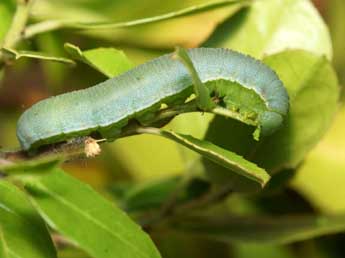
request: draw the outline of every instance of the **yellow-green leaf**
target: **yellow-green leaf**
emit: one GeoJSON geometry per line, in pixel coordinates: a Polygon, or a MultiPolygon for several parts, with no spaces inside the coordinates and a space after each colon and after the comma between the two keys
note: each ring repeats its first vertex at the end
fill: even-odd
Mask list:
{"type": "Polygon", "coordinates": [[[82,51],[76,46],[66,42],[65,46],[65,50],[70,54],[72,58],[84,62],[105,75],[110,78],[118,75],[130,69],[134,66],[133,64],[125,54],[124,52],[113,48],[100,48],[82,51]]]}
{"type": "Polygon", "coordinates": [[[15,10],[15,6],[14,1],[8,0],[1,0],[0,5],[0,15],[1,19],[0,26],[0,46],[1,46],[3,42],[3,38],[4,38],[11,24],[12,18],[14,14],[15,10]]]}
{"type": "Polygon", "coordinates": [[[320,55],[325,54],[330,60],[332,57],[332,46],[330,36],[327,28],[325,24],[310,0],[265,0],[263,1],[256,1],[248,8],[241,11],[220,25],[214,33],[205,44],[206,46],[231,48],[260,58],[267,55],[290,49],[300,49],[313,52],[320,55]]]}

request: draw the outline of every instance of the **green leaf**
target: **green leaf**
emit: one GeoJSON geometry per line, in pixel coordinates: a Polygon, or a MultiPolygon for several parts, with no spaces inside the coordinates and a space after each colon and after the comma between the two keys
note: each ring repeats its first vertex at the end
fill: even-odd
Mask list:
{"type": "Polygon", "coordinates": [[[70,59],[62,57],[52,56],[51,55],[39,52],[29,51],[24,51],[7,48],[2,48],[1,50],[5,56],[5,57],[9,59],[16,60],[23,58],[39,59],[40,60],[56,62],[72,65],[76,65],[74,61],[70,59]]]}
{"type": "Polygon", "coordinates": [[[196,94],[196,98],[197,104],[200,109],[204,111],[208,111],[212,109],[214,107],[214,103],[212,102],[208,88],[202,83],[200,78],[196,70],[192,61],[188,55],[187,51],[185,49],[181,48],[177,48],[175,52],[174,57],[181,61],[185,66],[189,72],[193,82],[194,92],[196,94]]]}
{"type": "Polygon", "coordinates": [[[15,10],[15,6],[14,1],[8,0],[1,0],[0,5],[0,15],[1,19],[0,26],[0,46],[2,45],[3,41],[4,38],[11,24],[12,18],[14,14],[15,10]]]}
{"type": "Polygon", "coordinates": [[[255,1],[251,7],[241,11],[219,26],[215,32],[204,45],[206,46],[231,48],[251,55],[259,58],[288,49],[300,49],[310,51],[319,55],[325,54],[330,60],[332,57],[332,46],[330,36],[327,28],[311,1],[307,0],[265,0],[263,1],[255,1]]]}
{"type": "Polygon", "coordinates": [[[159,208],[172,194],[177,188],[181,179],[180,177],[170,177],[170,178],[140,183],[128,190],[125,194],[123,201],[126,211],[131,211],[146,210],[154,208],[159,208]]]}
{"type": "Polygon", "coordinates": [[[39,216],[29,202],[24,193],[11,184],[1,179],[0,184],[0,256],[6,258],[52,258],[56,257],[56,253],[55,249],[43,220],[39,216]]]}
{"type": "Polygon", "coordinates": [[[306,155],[320,140],[329,128],[332,122],[338,107],[339,90],[337,77],[333,68],[327,59],[323,56],[316,56],[310,53],[296,50],[298,51],[289,51],[265,58],[264,62],[277,72],[279,76],[286,86],[290,97],[291,108],[284,126],[271,137],[267,137],[256,151],[254,160],[258,162],[262,166],[272,171],[282,168],[295,168],[303,159],[306,155]]]}
{"type": "MultiPolygon", "coordinates": [[[[127,28],[112,30],[110,34],[108,30],[80,30],[78,32],[90,39],[90,37],[104,40],[118,44],[131,46],[142,47],[146,49],[154,47],[161,50],[167,48],[171,49],[177,46],[192,47],[196,47],[210,35],[214,29],[216,24],[220,23],[235,12],[252,1],[243,1],[239,3],[212,10],[182,17],[144,25],[127,28]],[[189,36],[193,33],[193,37],[189,36]]],[[[89,2],[73,1],[56,1],[36,0],[33,8],[35,11],[33,14],[35,20],[40,20],[41,27],[44,31],[44,24],[49,25],[51,20],[58,20],[73,21],[85,23],[106,22],[118,22],[136,20],[148,17],[158,16],[194,6],[206,4],[216,0],[195,0],[191,1],[179,0],[172,0],[166,1],[162,4],[157,5],[157,0],[139,0],[119,1],[93,0],[89,2]]]]}
{"type": "MultiPolygon", "coordinates": [[[[234,5],[234,4],[250,2],[252,0],[220,0],[211,2],[193,6],[187,8],[156,16],[135,20],[123,22],[110,22],[100,23],[102,22],[94,23],[82,23],[67,21],[60,20],[54,21],[50,21],[46,24],[53,29],[67,28],[80,29],[92,30],[107,29],[114,29],[131,27],[140,25],[153,23],[170,19],[175,18],[187,16],[202,12],[210,11],[210,10],[222,7],[229,5],[234,5]]],[[[42,26],[42,24],[34,24],[27,28],[26,35],[31,35],[29,34],[36,33],[42,26]]]]}
{"type": "MultiPolygon", "coordinates": [[[[320,16],[309,0],[264,0],[262,1],[255,1],[249,8],[241,10],[221,25],[204,45],[212,47],[224,47],[242,51],[259,58],[271,53],[294,48],[304,49],[320,55],[324,54],[331,58],[332,50],[331,43],[328,31],[320,16]],[[311,36],[316,38],[316,41],[310,40],[311,36]]],[[[250,139],[250,127],[237,122],[217,116],[214,120],[209,131],[207,139],[219,146],[233,151],[240,154],[249,159],[255,155],[251,153],[255,150],[256,143],[250,139]],[[216,137],[217,141],[212,140],[216,137]],[[230,136],[228,132],[232,132],[230,136]]],[[[222,170],[227,177],[221,176],[218,180],[223,181],[229,177],[229,173],[219,166],[208,166],[205,170],[214,171],[213,175],[220,174],[214,170],[222,170]]],[[[191,116],[187,116],[183,130],[191,130],[197,120],[191,116]]],[[[239,178],[234,181],[234,187],[242,188],[239,178]]],[[[184,117],[180,116],[178,120],[182,121],[184,117]]]]}
{"type": "Polygon", "coordinates": [[[10,175],[30,175],[40,173],[46,173],[47,171],[48,170],[57,166],[64,161],[64,157],[62,156],[53,156],[55,155],[44,157],[40,157],[36,159],[29,160],[13,161],[8,161],[4,159],[1,159],[1,152],[0,154],[0,171],[2,171],[10,175]]]}
{"type": "Polygon", "coordinates": [[[344,85],[345,81],[345,74],[344,70],[345,64],[345,51],[344,47],[345,37],[345,32],[343,24],[343,18],[345,15],[345,1],[339,0],[334,0],[332,1],[327,1],[325,4],[326,7],[325,10],[326,21],[330,30],[334,51],[333,62],[340,78],[341,85],[344,85]]]}
{"type": "Polygon", "coordinates": [[[153,209],[162,208],[164,204],[170,201],[172,197],[176,199],[174,200],[178,203],[186,202],[199,197],[204,194],[208,191],[210,187],[209,183],[198,178],[194,178],[191,180],[186,180],[180,176],[171,177],[157,180],[153,180],[137,184],[128,190],[125,194],[123,200],[124,206],[126,210],[131,212],[136,211],[144,211],[149,209],[153,209]]]}
{"type": "Polygon", "coordinates": [[[59,258],[91,258],[90,256],[86,254],[82,251],[72,247],[65,247],[60,250],[59,251],[59,258]]]}
{"type": "Polygon", "coordinates": [[[338,113],[334,122],[331,128],[327,133],[323,140],[313,149],[299,168],[296,173],[296,175],[292,181],[292,187],[301,194],[316,208],[322,212],[328,214],[341,214],[345,213],[345,205],[344,201],[345,197],[345,188],[341,186],[345,185],[345,158],[345,106],[343,105],[338,113]]]}
{"type": "Polygon", "coordinates": [[[234,245],[234,249],[235,257],[238,258],[263,258],[261,257],[268,258],[295,258],[297,257],[293,255],[293,251],[288,248],[290,247],[277,245],[263,244],[253,244],[243,243],[239,243],[234,245]]]}
{"type": "MultiPolygon", "coordinates": [[[[282,127],[272,135],[264,138],[258,143],[251,139],[251,132],[249,127],[232,120],[225,120],[220,117],[216,117],[209,128],[206,138],[207,139],[224,148],[232,150],[246,157],[260,166],[273,173],[282,169],[295,168],[303,159],[310,150],[318,143],[329,127],[336,111],[339,92],[337,79],[334,71],[332,67],[325,57],[315,55],[311,53],[299,50],[291,50],[264,58],[264,62],[277,72],[287,89],[290,97],[290,111],[282,127]],[[231,132],[231,137],[228,137],[226,132],[231,132]],[[220,130],[226,133],[222,134],[220,130]]],[[[224,176],[226,171],[221,172],[224,176]]]]}
{"type": "Polygon", "coordinates": [[[235,241],[236,242],[270,244],[286,244],[304,240],[329,234],[339,233],[345,231],[345,216],[288,216],[276,218],[272,217],[260,217],[254,216],[250,217],[240,216],[212,216],[194,215],[196,216],[183,217],[183,219],[176,221],[172,224],[173,228],[184,233],[190,233],[222,241],[229,242],[235,241]]]}
{"type": "Polygon", "coordinates": [[[49,225],[65,236],[82,249],[95,258],[109,258],[116,257],[123,258],[127,257],[140,258],[150,258],[161,257],[148,235],[141,230],[129,217],[111,203],[102,197],[88,186],[57,169],[39,179],[27,181],[25,187],[43,217],[49,225]]]}
{"type": "Polygon", "coordinates": [[[264,169],[260,168],[255,164],[232,152],[217,146],[207,141],[200,140],[189,135],[185,135],[176,133],[171,131],[165,131],[154,128],[146,128],[141,132],[148,133],[157,134],[175,141],[188,148],[193,150],[202,155],[206,158],[240,175],[248,178],[258,183],[263,187],[269,181],[270,177],[264,169]]]}
{"type": "Polygon", "coordinates": [[[130,69],[134,66],[133,64],[124,53],[125,52],[112,48],[101,48],[93,49],[85,51],[81,51],[78,47],[69,43],[65,43],[65,50],[75,59],[84,62],[105,75],[110,78],[114,77],[130,69]]]}
{"type": "Polygon", "coordinates": [[[241,175],[257,182],[263,187],[269,181],[270,177],[265,170],[259,167],[255,164],[247,160],[233,152],[227,150],[219,147],[209,142],[197,139],[191,136],[187,135],[178,134],[171,132],[164,131],[164,134],[168,137],[193,150],[199,153],[205,157],[218,164],[241,175]]]}

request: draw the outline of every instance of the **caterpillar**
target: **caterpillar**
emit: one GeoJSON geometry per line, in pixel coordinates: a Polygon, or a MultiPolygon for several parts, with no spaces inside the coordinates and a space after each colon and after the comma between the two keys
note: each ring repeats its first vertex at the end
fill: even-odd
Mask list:
{"type": "MultiPolygon", "coordinates": [[[[162,108],[162,103],[169,108],[186,102],[193,93],[193,77],[183,63],[173,58],[173,54],[166,54],[134,68],[118,76],[105,81],[89,88],[63,94],[40,101],[24,112],[18,120],[17,129],[17,136],[22,148],[26,150],[34,150],[43,145],[62,142],[75,137],[86,136],[96,133],[106,139],[113,140],[121,133],[121,129],[127,125],[130,120],[135,120],[142,124],[146,121],[162,108]]],[[[289,103],[288,96],[283,84],[274,71],[259,61],[248,56],[231,50],[218,48],[195,48],[187,51],[189,57],[202,84],[205,85],[214,104],[216,113],[230,116],[257,127],[262,135],[268,135],[279,127],[288,111],[289,103]]]]}

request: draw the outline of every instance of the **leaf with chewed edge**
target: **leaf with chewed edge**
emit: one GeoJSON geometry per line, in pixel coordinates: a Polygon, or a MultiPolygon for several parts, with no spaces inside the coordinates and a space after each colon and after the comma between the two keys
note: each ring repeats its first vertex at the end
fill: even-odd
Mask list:
{"type": "Polygon", "coordinates": [[[179,134],[172,131],[166,131],[155,128],[144,128],[139,131],[143,133],[157,134],[175,141],[184,146],[195,151],[210,160],[240,175],[259,183],[263,188],[270,178],[270,175],[263,169],[259,167],[255,164],[232,152],[215,145],[210,142],[198,139],[188,135],[179,134]]]}

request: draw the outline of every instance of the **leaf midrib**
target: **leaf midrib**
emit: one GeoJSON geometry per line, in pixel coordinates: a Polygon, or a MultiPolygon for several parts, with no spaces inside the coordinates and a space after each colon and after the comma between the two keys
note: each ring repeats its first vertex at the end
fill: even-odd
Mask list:
{"type": "Polygon", "coordinates": [[[11,249],[9,247],[5,239],[1,225],[0,226],[0,241],[2,241],[4,249],[5,254],[7,258],[9,258],[8,254],[10,254],[15,257],[17,258],[21,258],[18,254],[11,249]]]}
{"type": "MultiPolygon", "coordinates": [[[[246,165],[238,164],[229,159],[225,156],[211,150],[203,148],[203,147],[196,145],[192,142],[187,139],[184,138],[177,134],[172,132],[167,132],[170,133],[177,138],[189,145],[191,145],[196,149],[205,153],[207,153],[216,157],[221,161],[228,163],[240,170],[244,172],[242,175],[243,176],[245,172],[246,177],[247,177],[257,182],[262,185],[264,185],[266,181],[266,180],[261,178],[261,171],[258,171],[260,168],[253,163],[253,167],[251,168],[246,165]]],[[[244,163],[246,161],[244,158],[234,153],[233,154],[238,156],[244,159],[244,163]]]]}
{"type": "MultiPolygon", "coordinates": [[[[96,220],[91,216],[67,200],[61,197],[53,191],[51,191],[46,187],[42,184],[39,184],[39,187],[52,197],[58,201],[64,204],[74,210],[78,213],[80,214],[88,220],[90,221],[101,228],[108,233],[118,239],[125,244],[131,248],[131,249],[136,251],[140,256],[148,258],[152,258],[141,251],[139,248],[128,241],[122,238],[117,234],[108,229],[107,227],[97,220],[96,220]]],[[[55,223],[54,224],[57,226],[55,223]]]]}

